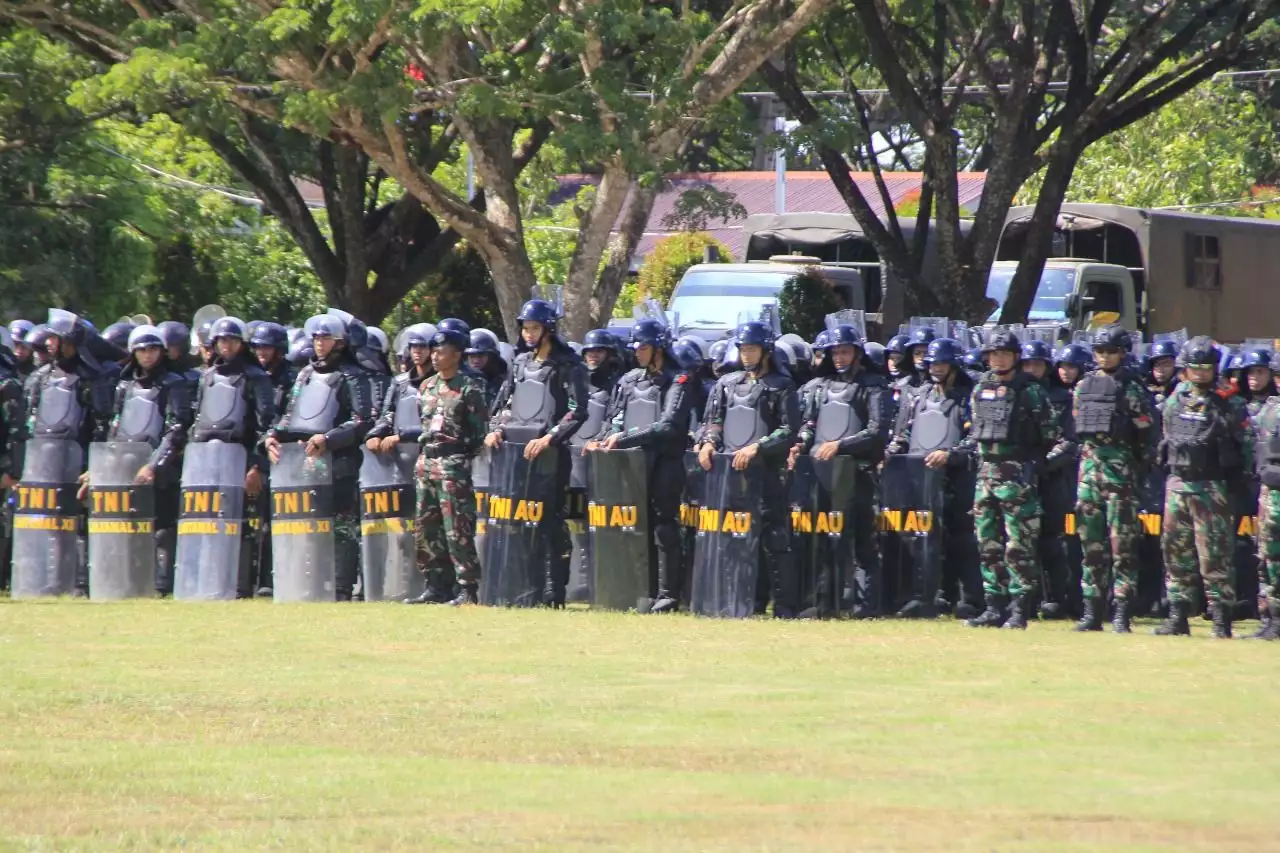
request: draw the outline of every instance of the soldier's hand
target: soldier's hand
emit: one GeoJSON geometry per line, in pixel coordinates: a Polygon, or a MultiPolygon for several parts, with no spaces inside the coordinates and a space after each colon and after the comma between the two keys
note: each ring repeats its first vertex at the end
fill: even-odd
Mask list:
{"type": "Polygon", "coordinates": [[[425,479],[426,473],[425,456],[420,454],[417,459],[415,466],[415,476],[420,479],[425,479]]]}
{"type": "Polygon", "coordinates": [[[324,435],[318,434],[311,437],[306,444],[306,455],[310,457],[317,457],[325,452],[327,443],[324,435]]]}
{"type": "Polygon", "coordinates": [[[523,455],[525,459],[531,461],[535,459],[550,445],[551,441],[550,436],[543,436],[527,443],[523,455]]]}
{"type": "Polygon", "coordinates": [[[710,471],[713,465],[714,447],[709,443],[704,443],[701,448],[698,455],[699,463],[704,470],[710,471]]]}
{"type": "Polygon", "coordinates": [[[275,437],[268,437],[264,442],[264,446],[267,452],[268,457],[273,464],[280,462],[280,443],[275,437]]]}
{"type": "Polygon", "coordinates": [[[18,485],[20,481],[6,473],[4,474],[0,474],[0,487],[8,489],[8,488],[12,488],[18,485]]]}
{"type": "Polygon", "coordinates": [[[609,451],[615,450],[622,433],[616,433],[611,435],[603,442],[602,446],[604,450],[609,451]]]}
{"type": "Polygon", "coordinates": [[[501,434],[495,431],[488,434],[484,441],[484,445],[489,448],[494,449],[498,448],[502,442],[501,434]]]}
{"type": "Polygon", "coordinates": [[[596,452],[602,449],[601,442],[592,440],[586,443],[581,451],[581,455],[585,456],[589,452],[596,452]]]}
{"type": "Polygon", "coordinates": [[[255,498],[260,494],[262,483],[261,474],[256,467],[249,470],[246,474],[244,484],[246,496],[255,498]]]}
{"type": "Polygon", "coordinates": [[[839,449],[839,441],[829,441],[820,444],[813,454],[814,458],[820,461],[825,461],[829,460],[835,456],[839,449]]]}
{"type": "Polygon", "coordinates": [[[154,467],[150,465],[145,465],[140,469],[135,477],[134,482],[137,485],[147,485],[154,482],[154,467]]]}
{"type": "Polygon", "coordinates": [[[400,440],[397,434],[382,438],[379,449],[378,447],[375,452],[388,453],[392,452],[397,447],[400,440]]]}
{"type": "Polygon", "coordinates": [[[754,443],[742,448],[733,454],[732,467],[736,470],[744,470],[748,467],[755,457],[758,451],[758,445],[754,443]]]}
{"type": "Polygon", "coordinates": [[[934,450],[925,457],[925,463],[928,468],[933,469],[945,468],[948,463],[949,459],[949,452],[944,450],[934,450]]]}
{"type": "Polygon", "coordinates": [[[84,501],[90,488],[89,472],[83,472],[78,479],[79,487],[77,493],[77,499],[82,502],[84,501]]]}
{"type": "Polygon", "coordinates": [[[788,455],[787,466],[788,470],[794,470],[796,462],[800,453],[800,444],[795,444],[790,448],[788,455]]]}
{"type": "Polygon", "coordinates": [[[375,453],[380,452],[380,447],[381,439],[375,437],[371,437],[366,441],[365,445],[368,450],[375,453]]]}

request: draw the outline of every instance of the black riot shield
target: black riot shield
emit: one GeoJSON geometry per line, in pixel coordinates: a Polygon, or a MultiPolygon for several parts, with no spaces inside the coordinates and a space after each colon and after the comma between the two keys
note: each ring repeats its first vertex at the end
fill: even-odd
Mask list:
{"type": "Polygon", "coordinates": [[[854,461],[851,457],[836,456],[829,460],[818,460],[806,454],[797,457],[791,482],[791,521],[793,550],[800,573],[802,610],[810,610],[817,615],[833,615],[839,612],[843,590],[852,565],[850,558],[852,540],[844,534],[855,481],[854,461]]]}
{"type": "Polygon", "coordinates": [[[539,525],[545,514],[553,512],[552,502],[560,497],[555,493],[558,454],[548,451],[531,461],[523,459],[525,444],[505,442],[492,452],[485,528],[483,568],[479,596],[482,604],[502,606],[535,606],[541,603],[546,573],[546,566],[541,539],[544,534],[539,525]]]}
{"type": "Polygon", "coordinates": [[[650,548],[651,530],[649,522],[648,491],[649,458],[643,449],[591,453],[588,458],[587,526],[589,539],[589,586],[592,606],[598,609],[647,611],[650,605],[650,548]]]}
{"type": "MultiPolygon", "coordinates": [[[[587,514],[588,510],[588,496],[585,489],[571,489],[567,492],[566,503],[565,524],[568,530],[571,546],[569,566],[569,581],[566,588],[566,602],[587,602],[591,601],[589,583],[589,550],[587,514]]],[[[570,456],[577,451],[570,447],[570,456]]]]}
{"type": "Polygon", "coordinates": [[[884,571],[897,579],[896,611],[909,602],[916,601],[921,605],[920,616],[935,616],[935,598],[940,585],[943,538],[941,520],[944,500],[945,470],[927,468],[923,455],[893,455],[885,459],[881,479],[881,514],[880,527],[884,535],[896,539],[898,545],[893,562],[885,562],[884,571]]]}
{"type": "Polygon", "coordinates": [[[77,525],[80,505],[76,497],[78,479],[83,463],[83,451],[79,444],[69,441],[37,438],[26,442],[22,482],[14,490],[14,508],[11,591],[13,599],[65,595],[73,590],[79,557],[77,542],[77,525]]]}
{"type": "Polygon", "coordinates": [[[691,602],[693,569],[696,550],[699,510],[705,479],[705,473],[698,462],[698,454],[693,451],[686,451],[683,462],[685,474],[684,487],[680,508],[680,518],[683,558],[684,562],[681,583],[681,606],[687,610],[691,602]]]}
{"type": "Polygon", "coordinates": [[[332,602],[336,600],[335,578],[334,499],[332,480],[332,456],[327,452],[315,457],[307,457],[303,442],[281,444],[279,461],[272,464],[271,481],[272,515],[271,526],[274,566],[274,600],[278,602],[332,602]]]}
{"type": "Polygon", "coordinates": [[[759,549],[762,473],[756,464],[743,471],[732,470],[733,453],[719,453],[714,455],[712,469],[705,473],[701,500],[698,512],[698,530],[695,548],[691,610],[706,617],[747,618],[753,614],[759,565],[759,549]]]}
{"type": "Polygon", "coordinates": [[[148,462],[153,449],[149,444],[138,442],[109,442],[90,445],[89,470],[90,479],[88,531],[88,562],[91,597],[96,600],[115,600],[147,596],[154,593],[156,555],[155,524],[155,491],[153,485],[134,485],[137,474],[148,462]]]}
{"type": "Polygon", "coordinates": [[[217,441],[190,443],[185,449],[177,537],[177,553],[174,598],[180,600],[230,600],[236,597],[241,564],[245,492],[244,480],[247,463],[246,451],[242,445],[217,441]]]}
{"type": "Polygon", "coordinates": [[[1163,553],[1161,541],[1166,484],[1165,471],[1154,464],[1140,483],[1139,509],[1138,576],[1137,611],[1144,614],[1162,601],[1165,595],[1165,586],[1163,553]]]}
{"type": "Polygon", "coordinates": [[[361,515],[361,553],[364,570],[363,587],[365,601],[399,600],[419,596],[426,582],[417,567],[415,538],[416,506],[416,488],[414,471],[419,451],[418,443],[399,444],[392,454],[374,453],[365,448],[359,475],[361,515]]]}

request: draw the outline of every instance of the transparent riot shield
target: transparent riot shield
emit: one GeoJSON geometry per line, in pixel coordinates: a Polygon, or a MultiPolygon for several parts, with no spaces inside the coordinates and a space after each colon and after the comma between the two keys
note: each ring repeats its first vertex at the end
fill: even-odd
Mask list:
{"type": "Polygon", "coordinates": [[[478,559],[481,567],[482,577],[484,570],[484,538],[487,532],[487,495],[490,483],[491,451],[487,448],[482,448],[479,454],[474,458],[472,466],[472,477],[476,503],[475,545],[478,559]]]}
{"type": "Polygon", "coordinates": [[[89,455],[88,558],[91,599],[112,600],[149,596],[154,593],[156,557],[155,522],[155,491],[153,485],[134,485],[137,474],[148,462],[153,450],[149,444],[140,442],[109,442],[91,444],[89,455]]]}
{"type": "Polygon", "coordinates": [[[759,546],[762,479],[760,467],[753,465],[742,471],[732,470],[732,453],[719,453],[714,455],[712,469],[705,474],[695,550],[691,610],[698,615],[733,618],[746,618],[752,616],[759,566],[759,546]]]}
{"type": "Polygon", "coordinates": [[[898,545],[894,562],[885,564],[884,571],[895,577],[898,592],[895,610],[913,600],[921,605],[923,616],[935,616],[934,601],[940,585],[943,535],[941,521],[944,497],[945,470],[926,467],[923,455],[895,455],[885,460],[881,476],[881,527],[887,536],[896,538],[898,545]]]}
{"type": "Polygon", "coordinates": [[[189,443],[185,449],[181,484],[182,488],[177,535],[177,553],[174,598],[180,600],[230,600],[237,597],[244,530],[244,479],[247,466],[246,450],[242,445],[217,441],[189,443]]]}
{"type": "MultiPolygon", "coordinates": [[[[571,550],[569,566],[570,570],[569,579],[566,589],[566,602],[590,602],[589,556],[589,543],[587,517],[588,509],[588,496],[585,486],[581,489],[570,488],[566,497],[565,523],[569,533],[571,550]]],[[[571,458],[575,451],[570,447],[571,458]]]]}
{"type": "Polygon", "coordinates": [[[280,460],[272,465],[271,480],[273,557],[274,561],[274,600],[278,602],[332,602],[336,600],[336,572],[334,530],[334,495],[332,477],[332,456],[327,452],[315,457],[307,457],[302,441],[280,445],[280,460]]]}
{"type": "Polygon", "coordinates": [[[69,441],[36,438],[26,443],[22,481],[15,489],[11,592],[14,599],[62,595],[72,592],[79,558],[77,543],[77,527],[80,505],[76,497],[78,479],[83,463],[83,450],[79,444],[69,441]]]}
{"type": "Polygon", "coordinates": [[[374,453],[365,448],[359,475],[361,515],[361,551],[364,570],[363,588],[366,601],[401,600],[420,595],[426,583],[417,566],[415,536],[416,510],[416,490],[414,470],[419,450],[418,443],[398,445],[394,453],[374,453]]]}
{"type": "Polygon", "coordinates": [[[648,491],[649,458],[642,449],[599,452],[588,455],[588,487],[587,526],[589,538],[589,584],[592,606],[598,609],[647,611],[650,605],[650,548],[651,530],[649,522],[648,491]]]}
{"type": "Polygon", "coordinates": [[[546,451],[530,462],[523,457],[525,444],[504,441],[492,454],[485,526],[483,569],[479,597],[482,604],[502,606],[537,606],[542,600],[546,574],[545,556],[541,538],[545,534],[540,524],[545,514],[553,511],[552,501],[560,498],[556,493],[558,454],[546,451]]]}
{"type": "Polygon", "coordinates": [[[851,578],[850,543],[845,530],[855,479],[855,463],[851,457],[836,456],[829,460],[818,460],[808,454],[797,457],[791,483],[792,546],[800,576],[802,609],[820,617],[838,614],[847,578],[851,578]]]}

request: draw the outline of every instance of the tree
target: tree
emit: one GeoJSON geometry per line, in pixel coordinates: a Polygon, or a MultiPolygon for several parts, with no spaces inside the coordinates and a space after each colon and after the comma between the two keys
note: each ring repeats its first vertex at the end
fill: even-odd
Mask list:
{"type": "Polygon", "coordinates": [[[1024,181],[1039,172],[1040,182],[1025,249],[1001,316],[1007,322],[1025,318],[1051,242],[1054,222],[1079,158],[1090,145],[1147,117],[1226,68],[1267,54],[1280,34],[1278,0],[1213,0],[1191,4],[1168,0],[1154,4],[1101,0],[1083,5],[1066,0],[1003,2],[929,2],[889,4],[883,0],[846,0],[845,15],[833,14],[827,27],[777,65],[766,65],[762,72],[804,128],[814,150],[881,257],[908,286],[911,309],[981,320],[991,313],[984,286],[1008,210],[1024,181]],[[888,192],[879,175],[882,152],[876,151],[885,123],[909,126],[921,152],[925,176],[914,241],[907,241],[893,216],[882,223],[849,175],[850,162],[863,163],[877,174],[877,190],[888,209],[888,192]],[[985,185],[969,231],[962,229],[956,170],[964,159],[986,169],[985,185]],[[920,278],[926,223],[930,214],[943,278],[935,290],[920,278]],[[838,104],[812,101],[803,90],[813,81],[837,81],[849,96],[838,104]],[[865,92],[876,85],[888,91],[889,102],[878,101],[865,92]]]}
{"type": "Polygon", "coordinates": [[[780,292],[778,302],[779,317],[783,330],[799,335],[807,341],[812,341],[825,327],[825,317],[842,309],[844,305],[831,283],[815,271],[809,270],[788,278],[780,292]]]}
{"type": "Polygon", "coordinates": [[[642,298],[652,298],[664,305],[668,303],[677,284],[689,268],[704,261],[707,247],[716,248],[716,262],[727,263],[732,260],[731,252],[725,245],[708,234],[700,232],[674,234],[657,241],[641,267],[637,279],[637,297],[642,298]]]}

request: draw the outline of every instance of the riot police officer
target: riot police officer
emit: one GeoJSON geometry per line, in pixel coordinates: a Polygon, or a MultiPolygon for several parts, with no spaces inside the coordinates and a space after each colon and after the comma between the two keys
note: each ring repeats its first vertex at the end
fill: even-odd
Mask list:
{"type": "MultiPolygon", "coordinates": [[[[21,461],[18,447],[23,435],[23,376],[20,371],[22,365],[10,354],[9,347],[17,345],[4,330],[0,328],[0,494],[18,483],[21,476],[21,461]]],[[[0,523],[3,527],[0,531],[0,589],[9,589],[12,543],[12,507],[6,499],[0,523]]],[[[18,326],[19,332],[24,334],[30,330],[17,325],[28,321],[16,321],[10,326],[18,326]]],[[[28,350],[27,359],[28,366],[33,361],[28,350]]]]}
{"type": "Polygon", "coordinates": [[[1114,599],[1113,628],[1116,633],[1129,633],[1133,602],[1137,587],[1138,506],[1151,442],[1152,414],[1148,398],[1138,378],[1124,366],[1125,354],[1132,346],[1129,333],[1116,324],[1096,331],[1092,344],[1097,370],[1083,379],[1074,388],[1073,406],[1075,430],[1081,448],[1076,508],[1082,552],[1082,582],[1083,613],[1075,631],[1101,631],[1109,591],[1114,599]]]}
{"type": "Polygon", "coordinates": [[[852,582],[854,617],[869,618],[879,615],[881,610],[881,555],[876,535],[877,487],[875,472],[889,438],[890,423],[885,414],[889,404],[889,390],[884,376],[866,369],[862,363],[864,342],[857,328],[840,324],[830,331],[824,343],[825,355],[817,377],[803,391],[804,406],[797,441],[790,452],[793,457],[810,452],[816,460],[828,460],[838,455],[852,457],[855,461],[855,478],[848,530],[852,533],[842,543],[846,550],[851,545],[857,568],[854,578],[844,577],[844,583],[852,582]]]}
{"type": "Polygon", "coordinates": [[[1036,551],[1040,528],[1041,502],[1036,490],[1037,472],[1070,451],[1044,389],[1017,368],[1022,345],[1014,331],[997,327],[991,330],[983,347],[990,368],[976,385],[971,400],[972,424],[970,438],[978,445],[979,459],[974,502],[975,527],[981,556],[986,610],[965,623],[971,627],[1005,627],[1025,630],[1037,584],[1036,551]],[[1007,619],[1003,608],[1008,600],[1007,619]]]}
{"type": "MultiPolygon", "coordinates": [[[[754,321],[739,325],[732,339],[743,369],[726,374],[717,381],[707,401],[698,448],[700,466],[705,470],[712,469],[714,453],[721,451],[733,453],[733,468],[743,471],[758,458],[765,476],[761,501],[761,565],[768,568],[768,586],[774,602],[774,617],[793,618],[798,614],[798,578],[791,550],[787,497],[787,458],[801,425],[796,388],[790,377],[773,369],[770,356],[774,339],[773,331],[763,322],[754,321]]],[[[756,610],[762,613],[766,604],[757,594],[756,610]]],[[[762,586],[765,572],[757,576],[762,586]]]]}
{"type": "Polygon", "coordinates": [[[431,366],[431,341],[437,330],[431,323],[417,323],[405,329],[403,344],[409,349],[410,369],[397,375],[378,409],[379,415],[377,423],[368,431],[366,445],[371,452],[387,453],[400,442],[417,442],[421,435],[420,385],[434,372],[431,366]]]}
{"type": "MultiPolygon", "coordinates": [[[[284,327],[272,321],[261,321],[256,324],[250,333],[249,344],[258,363],[271,381],[275,412],[282,413],[297,376],[297,370],[286,358],[289,346],[288,335],[284,327]]],[[[257,597],[270,598],[273,592],[272,547],[270,531],[270,495],[267,483],[247,509],[252,519],[256,519],[256,531],[252,533],[256,541],[254,580],[257,597]]]]}
{"type": "Polygon", "coordinates": [[[1217,393],[1217,374],[1222,355],[1218,347],[1207,337],[1195,337],[1182,346],[1180,357],[1184,378],[1162,408],[1163,436],[1158,457],[1168,470],[1162,540],[1170,616],[1155,632],[1159,635],[1190,635],[1188,620],[1197,568],[1209,603],[1215,638],[1231,638],[1235,594],[1230,557],[1232,546],[1230,484],[1237,481],[1252,464],[1252,442],[1247,412],[1241,407],[1234,407],[1217,393]]]}
{"type": "Polygon", "coordinates": [[[145,443],[155,449],[151,459],[138,473],[137,482],[154,484],[156,557],[155,590],[160,597],[170,595],[173,590],[182,451],[194,414],[193,387],[183,374],[172,370],[161,331],[153,325],[139,325],[131,332],[128,341],[131,358],[122,371],[115,390],[114,412],[106,440],[145,443]]]}
{"type": "Polygon", "coordinates": [[[542,533],[538,538],[539,555],[535,559],[545,566],[544,604],[563,608],[569,573],[569,543],[564,521],[564,499],[570,473],[568,443],[588,418],[587,374],[580,359],[556,333],[560,314],[552,303],[536,298],[525,303],[516,318],[520,326],[520,349],[509,377],[499,395],[486,446],[496,449],[504,440],[525,444],[524,457],[531,460],[548,451],[558,455],[556,499],[538,524],[542,533]]]}
{"type": "Polygon", "coordinates": [[[371,416],[370,387],[367,371],[356,362],[355,353],[348,349],[350,329],[340,316],[328,314],[311,318],[308,322],[315,354],[314,360],[300,370],[284,412],[276,425],[266,433],[264,446],[273,464],[278,462],[282,442],[305,442],[307,456],[316,457],[328,452],[332,454],[335,580],[337,601],[350,601],[357,578],[359,521],[357,477],[360,457],[359,446],[369,428],[371,416]]]}
{"type": "Polygon", "coordinates": [[[494,404],[509,372],[508,367],[499,350],[499,341],[494,332],[481,328],[470,331],[469,345],[465,353],[468,365],[483,376],[486,387],[486,400],[490,407],[494,404]]]}
{"type": "Polygon", "coordinates": [[[189,397],[194,400],[202,366],[190,351],[190,329],[184,324],[177,321],[163,321],[155,326],[165,344],[166,354],[170,372],[181,374],[189,382],[189,397]]]}
{"type": "MultiPolygon", "coordinates": [[[[1260,627],[1251,639],[1280,640],[1280,396],[1271,396],[1253,421],[1256,443],[1257,475],[1261,485],[1258,512],[1257,551],[1259,582],[1258,604],[1260,627]]],[[[1280,354],[1276,354],[1275,368],[1280,368],[1280,354]]]]}
{"type": "Polygon", "coordinates": [[[603,441],[588,443],[587,451],[606,451],[640,448],[647,450],[651,463],[648,481],[649,516],[657,559],[656,576],[652,577],[653,602],[651,614],[677,610],[680,597],[683,568],[679,520],[679,506],[684,483],[683,456],[687,445],[691,403],[697,398],[696,379],[677,363],[670,349],[671,339],[667,325],[656,318],[639,319],[631,331],[631,346],[639,366],[626,374],[618,384],[603,441]]]}
{"type": "Polygon", "coordinates": [[[32,322],[22,319],[11,321],[8,328],[11,340],[12,353],[14,362],[14,371],[21,382],[34,371],[37,365],[34,360],[32,347],[26,342],[26,337],[35,326],[32,322]]]}

